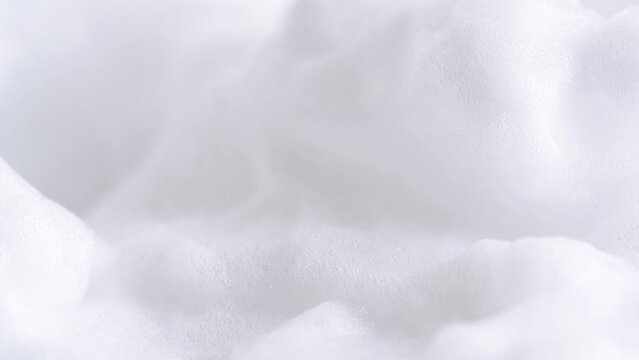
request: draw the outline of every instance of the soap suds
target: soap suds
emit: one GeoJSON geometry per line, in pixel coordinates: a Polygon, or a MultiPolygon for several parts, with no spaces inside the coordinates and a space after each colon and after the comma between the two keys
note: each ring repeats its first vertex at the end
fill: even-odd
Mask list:
{"type": "Polygon", "coordinates": [[[190,0],[78,1],[0,0],[0,273],[0,359],[228,359],[232,360],[341,359],[455,360],[466,359],[636,359],[639,355],[639,273],[637,183],[639,92],[639,10],[626,1],[526,0],[190,0]]]}

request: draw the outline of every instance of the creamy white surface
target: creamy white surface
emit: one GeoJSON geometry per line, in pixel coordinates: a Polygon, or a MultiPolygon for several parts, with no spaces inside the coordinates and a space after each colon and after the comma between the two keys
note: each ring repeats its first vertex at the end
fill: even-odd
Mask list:
{"type": "Polygon", "coordinates": [[[639,160],[639,11],[631,1],[521,0],[240,0],[0,1],[0,359],[345,359],[492,359],[635,359],[639,357],[639,160]]]}

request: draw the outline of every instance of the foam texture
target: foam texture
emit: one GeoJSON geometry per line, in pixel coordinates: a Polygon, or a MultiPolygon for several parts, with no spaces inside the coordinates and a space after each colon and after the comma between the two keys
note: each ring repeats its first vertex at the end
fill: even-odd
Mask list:
{"type": "Polygon", "coordinates": [[[0,0],[0,359],[40,359],[387,360],[504,360],[561,359],[619,360],[639,358],[639,206],[639,142],[639,9],[627,0],[241,0],[53,0],[0,0]]]}

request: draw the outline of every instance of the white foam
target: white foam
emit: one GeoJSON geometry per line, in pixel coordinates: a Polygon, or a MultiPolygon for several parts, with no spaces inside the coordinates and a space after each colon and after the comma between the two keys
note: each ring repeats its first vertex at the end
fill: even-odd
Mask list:
{"type": "Polygon", "coordinates": [[[404,359],[636,359],[639,355],[637,248],[637,126],[639,83],[639,11],[620,2],[561,0],[275,0],[258,2],[222,0],[83,2],[73,0],[0,2],[0,155],[39,190],[78,214],[82,220],[40,194],[0,159],[0,359],[404,359]]]}
{"type": "Polygon", "coordinates": [[[92,233],[76,218],[57,205],[45,199],[14,173],[4,162],[0,160],[0,242],[2,249],[0,256],[0,302],[1,330],[8,339],[18,337],[14,340],[5,340],[10,350],[14,345],[30,349],[39,345],[28,345],[30,340],[43,346],[70,341],[67,337],[70,330],[67,322],[68,312],[78,305],[85,292],[91,269],[93,259],[94,241],[92,233]]]}

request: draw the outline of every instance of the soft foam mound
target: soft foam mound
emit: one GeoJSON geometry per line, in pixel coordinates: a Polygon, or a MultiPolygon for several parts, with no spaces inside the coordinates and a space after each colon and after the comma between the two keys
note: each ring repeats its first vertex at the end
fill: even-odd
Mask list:
{"type": "MultiPolygon", "coordinates": [[[[299,316],[240,350],[231,358],[244,359],[323,359],[499,359],[542,358],[565,359],[585,358],[592,359],[629,359],[636,355],[637,347],[635,332],[637,326],[624,320],[625,312],[634,307],[638,289],[636,269],[573,240],[551,238],[547,239],[527,239],[511,243],[500,241],[485,241],[475,244],[461,256],[422,278],[425,283],[431,283],[423,293],[421,307],[411,309],[422,326],[439,324],[429,341],[426,332],[411,339],[388,335],[385,327],[354,310],[345,310],[342,305],[325,303],[299,316]]],[[[395,307],[402,308],[408,304],[401,298],[395,300],[395,307]]]]}
{"type": "Polygon", "coordinates": [[[639,307],[638,184],[639,10],[624,0],[371,0],[166,0],[156,1],[0,0],[0,277],[0,359],[176,359],[293,360],[632,359],[639,358],[639,307]]]}
{"type": "Polygon", "coordinates": [[[0,159],[0,326],[1,339],[0,354],[5,358],[14,358],[12,347],[23,347],[31,351],[40,346],[57,346],[59,342],[72,341],[68,337],[72,327],[67,322],[86,291],[94,255],[95,241],[92,233],[82,222],[62,208],[43,197],[10,169],[6,163],[0,159]]]}

